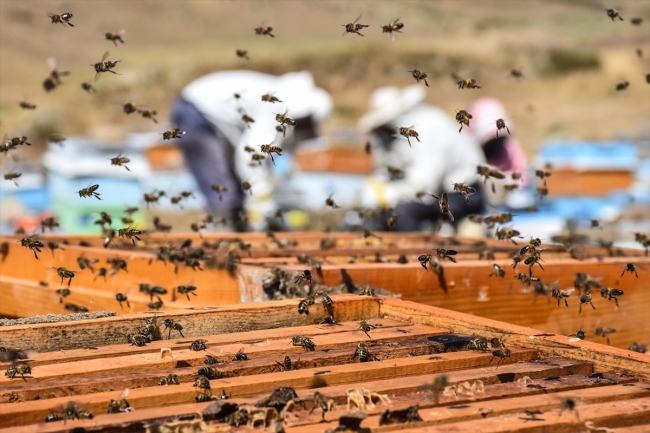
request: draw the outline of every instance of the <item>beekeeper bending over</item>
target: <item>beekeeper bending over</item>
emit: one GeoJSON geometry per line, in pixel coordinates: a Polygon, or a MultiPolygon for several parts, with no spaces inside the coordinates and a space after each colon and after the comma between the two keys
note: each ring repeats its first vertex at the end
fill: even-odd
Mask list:
{"type": "Polygon", "coordinates": [[[367,208],[380,206],[394,208],[393,213],[397,218],[396,231],[416,231],[422,229],[426,222],[437,223],[441,217],[450,222],[448,215],[441,214],[439,203],[431,194],[441,197],[443,192],[447,192],[449,209],[454,218],[453,225],[457,225],[465,216],[481,212],[483,207],[482,184],[476,174],[476,165],[485,164],[485,157],[478,142],[469,134],[458,134],[459,127],[447,113],[424,102],[425,94],[424,86],[414,85],[401,90],[394,87],[380,88],[373,93],[370,100],[370,111],[359,120],[359,129],[370,136],[370,143],[375,162],[376,172],[366,181],[360,197],[360,205],[367,208]],[[454,183],[464,183],[476,191],[468,197],[469,205],[464,196],[454,191],[454,183]],[[409,127],[418,133],[418,138],[410,137],[411,147],[405,137],[399,134],[399,127],[409,127]]]}
{"type": "MultiPolygon", "coordinates": [[[[307,72],[290,73],[280,76],[275,76],[244,70],[213,73],[198,79],[188,85],[174,103],[171,110],[172,126],[187,132],[178,142],[186,161],[207,201],[209,213],[218,216],[225,216],[229,222],[236,224],[229,228],[241,231],[248,229],[238,214],[243,210],[247,212],[249,225],[256,230],[264,229],[266,217],[276,209],[273,197],[274,183],[270,167],[271,159],[267,153],[261,164],[252,159],[252,148],[257,154],[262,155],[260,145],[267,144],[280,147],[285,151],[298,142],[315,137],[318,125],[330,114],[332,104],[330,96],[324,91],[315,87],[312,76],[307,72]],[[296,122],[296,126],[282,125],[276,121],[276,114],[285,114],[296,122]],[[228,190],[221,193],[214,191],[212,185],[219,185],[228,190]],[[251,188],[242,189],[242,183],[247,183],[251,188]]],[[[276,161],[283,156],[273,155],[276,161]]]]}

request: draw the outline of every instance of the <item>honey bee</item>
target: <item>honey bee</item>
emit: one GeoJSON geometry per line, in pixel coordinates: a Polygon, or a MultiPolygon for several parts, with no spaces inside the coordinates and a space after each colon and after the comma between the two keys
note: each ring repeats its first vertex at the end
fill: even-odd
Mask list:
{"type": "Polygon", "coordinates": [[[290,357],[285,355],[285,356],[282,363],[276,361],[277,364],[281,367],[281,371],[289,371],[292,369],[292,365],[290,357]]]}
{"type": "Polygon", "coordinates": [[[498,139],[499,130],[504,129],[506,129],[509,135],[511,135],[509,129],[505,123],[506,122],[502,119],[500,118],[496,120],[496,128],[497,128],[496,132],[496,136],[498,139]]]}
{"type": "Polygon", "coordinates": [[[323,291],[319,291],[314,295],[321,297],[322,302],[325,307],[329,310],[332,308],[333,302],[331,298],[328,294],[323,291]]]}
{"type": "Polygon", "coordinates": [[[325,205],[334,209],[340,208],[339,207],[332,198],[331,194],[325,201],[325,205]]]}
{"type": "Polygon", "coordinates": [[[98,183],[93,185],[82,189],[77,192],[78,193],[80,198],[93,197],[98,198],[96,199],[101,200],[100,196],[101,194],[97,192],[96,192],[99,187],[98,183]]]}
{"type": "Polygon", "coordinates": [[[121,30],[120,32],[114,33],[110,32],[106,32],[105,35],[106,40],[112,41],[116,47],[118,45],[117,43],[118,41],[123,44],[124,44],[124,39],[123,41],[122,37],[125,32],[125,30],[121,30]]]}
{"type": "Polygon", "coordinates": [[[77,405],[74,401],[69,401],[63,408],[62,412],[54,412],[45,418],[45,422],[51,422],[63,420],[64,422],[68,420],[81,419],[93,419],[93,415],[86,411],[80,410],[77,405]]]}
{"type": "Polygon", "coordinates": [[[518,80],[524,78],[525,78],[525,76],[521,69],[511,69],[510,72],[510,76],[518,80]]]}
{"type": "Polygon", "coordinates": [[[533,276],[528,274],[520,273],[517,275],[517,279],[522,282],[522,283],[527,285],[530,286],[531,282],[536,281],[534,282],[538,282],[540,281],[539,277],[533,276]]]}
{"type": "Polygon", "coordinates": [[[401,30],[404,26],[404,24],[400,22],[399,23],[399,18],[398,18],[388,25],[379,25],[382,29],[382,33],[389,33],[391,34],[391,38],[393,41],[395,37],[393,33],[394,32],[402,33],[401,30]]]}
{"type": "Polygon", "coordinates": [[[628,348],[628,350],[640,353],[645,353],[647,352],[647,348],[645,345],[637,343],[638,342],[633,342],[628,348]]]}
{"type": "MultiPolygon", "coordinates": [[[[206,359],[204,360],[204,364],[211,365],[224,362],[224,361],[218,359],[211,355],[205,355],[206,359]]],[[[206,369],[203,369],[199,370],[199,374],[200,374],[213,378],[210,374],[205,374],[201,372],[201,371],[206,369]]]]}
{"type": "Polygon", "coordinates": [[[560,305],[560,300],[564,300],[566,307],[568,307],[568,303],[567,299],[575,289],[574,288],[570,288],[565,290],[561,290],[557,288],[556,288],[551,291],[551,295],[552,297],[557,299],[558,303],[558,308],[560,305]]]}
{"type": "Polygon", "coordinates": [[[39,254],[42,250],[39,248],[44,248],[44,244],[36,239],[36,235],[33,235],[27,238],[20,239],[21,246],[29,249],[33,252],[36,259],[38,259],[37,251],[39,254]]]}
{"type": "Polygon", "coordinates": [[[64,289],[59,289],[55,292],[58,296],[59,294],[59,303],[63,303],[63,299],[70,295],[71,293],[70,289],[66,288],[62,288],[64,289]]]}
{"type": "Polygon", "coordinates": [[[606,299],[611,301],[613,298],[615,301],[615,303],[618,308],[619,306],[617,297],[623,295],[624,293],[622,290],[613,288],[605,287],[607,288],[601,288],[600,292],[602,297],[606,299]]]}
{"type": "Polygon", "coordinates": [[[8,367],[4,375],[10,379],[13,379],[16,375],[20,375],[23,380],[26,382],[25,375],[29,375],[32,373],[31,368],[28,364],[20,363],[8,367]]]}
{"type": "Polygon", "coordinates": [[[262,26],[264,25],[261,26],[254,29],[256,35],[263,35],[261,36],[267,35],[274,38],[276,36],[272,34],[273,28],[268,26],[262,26]]]}
{"type": "Polygon", "coordinates": [[[141,241],[141,238],[137,235],[141,235],[142,233],[140,230],[129,227],[125,228],[118,229],[117,234],[120,237],[124,237],[128,239],[131,239],[134,246],[136,245],[135,240],[141,241]]]}
{"type": "Polygon", "coordinates": [[[111,400],[109,404],[107,413],[120,413],[129,412],[133,410],[133,409],[130,405],[126,399],[129,393],[129,389],[127,387],[121,394],[118,400],[111,400]]]}
{"type": "Polygon", "coordinates": [[[168,374],[168,375],[159,380],[158,384],[159,386],[176,385],[180,385],[180,381],[177,375],[175,374],[168,374]]]}
{"type": "Polygon", "coordinates": [[[376,326],[370,324],[366,321],[362,321],[358,329],[362,331],[370,338],[369,331],[377,327],[374,327],[376,326]]]}
{"type": "Polygon", "coordinates": [[[186,286],[179,286],[175,289],[177,293],[186,295],[186,296],[189,302],[190,299],[189,294],[191,294],[195,296],[197,296],[198,295],[194,292],[198,289],[197,288],[196,286],[188,285],[186,286]]]}
{"type": "Polygon", "coordinates": [[[497,364],[497,369],[503,360],[511,357],[511,351],[507,348],[504,346],[500,349],[492,352],[492,358],[490,359],[490,363],[492,362],[495,357],[500,359],[499,360],[497,364]]]}
{"type": "Polygon", "coordinates": [[[97,90],[93,87],[91,83],[85,82],[84,81],[81,85],[81,88],[88,93],[97,93],[97,90]]]}
{"type": "MultiPolygon", "coordinates": [[[[202,375],[210,379],[219,379],[223,377],[223,373],[220,371],[214,368],[210,367],[204,367],[198,370],[198,375],[202,375]]],[[[209,356],[211,355],[207,355],[205,356],[209,356]]]]}
{"type": "MultiPolygon", "coordinates": [[[[123,309],[122,303],[124,302],[126,303],[128,308],[130,308],[130,305],[127,296],[121,293],[117,293],[115,296],[116,301],[120,304],[121,309],[123,309]]],[[[104,268],[104,275],[106,271],[104,268]]]]}
{"type": "Polygon", "coordinates": [[[228,192],[228,188],[224,186],[217,184],[213,184],[211,187],[211,189],[215,191],[219,196],[219,200],[222,201],[222,195],[224,192],[228,192]]]}
{"type": "Polygon", "coordinates": [[[183,328],[182,324],[173,320],[169,318],[164,321],[165,329],[169,329],[168,338],[168,339],[171,338],[171,334],[172,330],[178,331],[183,339],[185,337],[184,336],[182,332],[183,328]]]}
{"type": "Polygon", "coordinates": [[[241,348],[234,356],[232,359],[232,361],[244,361],[249,360],[248,356],[244,353],[244,348],[241,348]]]}
{"type": "Polygon", "coordinates": [[[272,103],[279,102],[284,102],[278,98],[272,93],[266,93],[261,96],[261,100],[264,102],[268,102],[272,103]]]}
{"type": "Polygon", "coordinates": [[[428,83],[426,79],[428,76],[426,73],[421,71],[417,69],[413,69],[415,70],[407,71],[411,73],[413,77],[416,81],[418,84],[420,81],[424,81],[426,86],[429,87],[428,83]]]}
{"type": "MultiPolygon", "coordinates": [[[[306,298],[301,300],[298,305],[298,310],[299,314],[303,314],[308,315],[310,314],[309,310],[309,306],[313,305],[315,301],[314,296],[310,296],[306,298]]],[[[311,276],[311,272],[309,271],[310,276],[311,276]]],[[[300,275],[299,278],[301,277],[300,275]]],[[[298,281],[297,279],[296,282],[298,281]]]]}
{"type": "Polygon", "coordinates": [[[500,171],[490,167],[478,165],[477,168],[477,174],[483,177],[484,177],[484,185],[490,177],[497,179],[505,179],[505,175],[501,172],[500,171]]]}
{"type": "Polygon", "coordinates": [[[69,75],[69,71],[60,72],[56,68],[56,62],[54,58],[48,58],[48,64],[51,71],[49,76],[43,81],[43,86],[46,92],[53,90],[62,83],[60,77],[69,75]]]}
{"type": "Polygon", "coordinates": [[[454,191],[455,191],[464,196],[467,203],[470,204],[469,196],[475,193],[476,192],[474,188],[468,186],[464,183],[456,183],[452,181],[454,191]]]}
{"type": "MultiPolygon", "coordinates": [[[[122,166],[122,165],[130,162],[130,159],[126,157],[121,157],[121,153],[117,155],[119,156],[110,159],[112,165],[118,166],[122,166]]],[[[129,167],[125,165],[123,166],[128,170],[126,171],[130,171],[129,167]]]]}
{"type": "Polygon", "coordinates": [[[245,181],[241,184],[243,192],[244,191],[249,191],[250,195],[252,195],[252,184],[247,181],[245,181]]]}
{"type": "Polygon", "coordinates": [[[22,173],[15,173],[12,171],[10,171],[10,172],[3,175],[4,179],[7,180],[13,181],[13,183],[17,186],[19,186],[17,182],[14,180],[20,178],[22,175],[22,173]]]}
{"type": "Polygon", "coordinates": [[[624,20],[620,14],[616,9],[606,9],[607,16],[611,18],[612,21],[615,21],[615,18],[620,18],[618,19],[622,21],[624,20]]]}
{"type": "Polygon", "coordinates": [[[428,272],[427,264],[429,264],[430,263],[433,256],[432,254],[423,254],[419,256],[418,255],[418,260],[423,268],[428,272]]]}
{"type": "Polygon", "coordinates": [[[541,254],[539,251],[535,251],[524,261],[525,265],[529,265],[529,273],[532,274],[532,268],[536,263],[543,271],[544,269],[542,265],[541,265],[540,261],[544,261],[541,258],[541,254]]]}
{"type": "Polygon", "coordinates": [[[472,339],[474,340],[470,340],[467,346],[467,350],[476,350],[487,351],[488,349],[487,345],[483,339],[472,339]]]}
{"type": "Polygon", "coordinates": [[[337,324],[336,320],[335,319],[332,315],[325,315],[322,320],[317,323],[320,324],[324,324],[333,325],[337,324]]]}
{"type": "Polygon", "coordinates": [[[96,81],[101,77],[101,73],[110,72],[117,75],[122,75],[112,70],[115,67],[122,61],[120,60],[115,61],[105,60],[109,57],[110,53],[106,51],[103,56],[101,61],[95,64],[91,64],[96,72],[95,76],[94,81],[96,81]]]}
{"type": "Polygon", "coordinates": [[[91,266],[99,261],[100,260],[96,258],[91,259],[87,258],[82,255],[77,258],[77,265],[78,263],[80,269],[84,271],[87,267],[93,274],[95,269],[91,266]]]}
{"type": "Polygon", "coordinates": [[[322,422],[325,422],[325,414],[326,412],[334,410],[335,406],[334,407],[334,402],[332,399],[328,399],[321,393],[317,391],[314,394],[313,401],[314,403],[312,408],[310,411],[310,415],[316,408],[320,408],[322,412],[322,422]]]}
{"type": "Polygon", "coordinates": [[[158,123],[157,119],[154,117],[158,114],[156,110],[146,109],[139,109],[138,112],[143,118],[147,118],[151,119],[154,123],[158,123]]]}
{"type": "Polygon", "coordinates": [[[580,340],[584,340],[586,337],[586,333],[582,330],[582,326],[577,332],[569,336],[572,337],[574,337],[580,339],[580,340]]]}
{"type": "MultiPolygon", "coordinates": [[[[449,220],[453,222],[454,221],[454,217],[450,210],[449,206],[448,197],[447,193],[443,193],[441,198],[437,196],[432,194],[431,196],[435,199],[439,201],[439,205],[440,211],[443,214],[448,216],[449,220]]],[[[467,195],[466,198],[467,200],[467,195]]]]}
{"type": "Polygon", "coordinates": [[[470,125],[470,121],[473,117],[470,113],[465,110],[457,110],[457,112],[455,118],[457,122],[461,125],[459,130],[459,134],[462,130],[463,126],[465,126],[469,127],[470,125]]]}
{"type": "Polygon", "coordinates": [[[84,312],[88,312],[89,310],[85,307],[76,305],[76,304],[71,303],[67,303],[64,305],[64,309],[75,313],[84,312]]]}
{"type": "Polygon", "coordinates": [[[358,354],[360,362],[368,362],[374,360],[380,360],[374,355],[370,354],[368,345],[360,341],[355,349],[352,359],[354,359],[358,354]]]}
{"type": "Polygon", "coordinates": [[[261,151],[262,153],[267,154],[269,155],[272,161],[273,165],[275,165],[275,164],[273,156],[274,152],[276,155],[281,156],[283,149],[277,146],[273,146],[272,144],[262,144],[264,145],[260,145],[261,151]]]}
{"type": "Polygon", "coordinates": [[[359,295],[362,296],[370,296],[374,297],[377,296],[376,291],[375,289],[369,286],[364,286],[366,287],[362,287],[359,291],[359,295]]]}
{"type": "Polygon", "coordinates": [[[196,379],[193,385],[194,387],[198,387],[200,389],[210,391],[211,389],[210,381],[207,376],[199,375],[196,379]]]}
{"type": "Polygon", "coordinates": [[[189,350],[196,351],[207,350],[207,346],[204,344],[208,341],[207,340],[200,339],[193,341],[190,345],[189,350]]]}
{"type": "Polygon", "coordinates": [[[347,33],[355,33],[361,36],[365,36],[359,32],[361,29],[369,27],[369,25],[365,25],[358,23],[358,21],[361,17],[361,15],[359,15],[356,20],[352,23],[350,23],[343,25],[345,28],[343,35],[347,33]]]}
{"type": "Polygon", "coordinates": [[[505,277],[506,271],[497,264],[493,264],[492,266],[494,270],[494,272],[488,275],[491,277],[494,275],[495,275],[502,278],[505,277]]]}
{"type": "Polygon", "coordinates": [[[154,300],[153,299],[154,294],[158,294],[162,295],[167,294],[167,290],[164,288],[159,286],[155,286],[151,284],[147,283],[143,283],[139,284],[139,291],[145,294],[150,296],[150,300],[154,300]]]}
{"type": "Polygon", "coordinates": [[[450,256],[457,255],[457,251],[453,250],[448,250],[439,248],[437,249],[436,250],[436,254],[439,258],[443,260],[447,259],[455,263],[457,263],[456,259],[450,256]]]}
{"type": "Polygon", "coordinates": [[[508,229],[504,228],[505,229],[500,229],[496,231],[496,238],[500,240],[509,240],[514,243],[512,244],[518,245],[516,241],[514,241],[513,237],[520,237],[520,232],[516,230],[512,229],[508,229]]]}
{"type": "Polygon", "coordinates": [[[624,82],[617,83],[616,88],[617,91],[621,91],[625,90],[629,87],[630,83],[627,81],[622,81],[624,82]]]}
{"type": "Polygon", "coordinates": [[[400,180],[404,178],[404,171],[396,167],[391,166],[387,166],[387,172],[388,170],[390,180],[393,181],[400,180]]]}
{"type": "Polygon", "coordinates": [[[156,311],[162,308],[164,304],[162,300],[159,296],[156,296],[157,301],[154,301],[147,304],[147,307],[151,310],[156,310],[156,311]]]}
{"type": "Polygon", "coordinates": [[[459,89],[466,89],[464,88],[473,89],[479,89],[482,87],[481,86],[477,84],[476,80],[472,79],[466,79],[458,81],[455,83],[457,84],[459,89]]]}
{"type": "Polygon", "coordinates": [[[34,110],[38,107],[34,104],[30,103],[26,101],[22,101],[20,102],[19,103],[19,107],[24,110],[34,110]]]}
{"type": "Polygon", "coordinates": [[[311,287],[313,282],[313,278],[312,274],[310,270],[305,270],[303,271],[298,273],[294,283],[298,283],[302,281],[307,281],[311,287]]]}
{"type": "MultiPolygon", "coordinates": [[[[143,347],[145,346],[147,342],[151,342],[153,340],[152,339],[151,335],[147,334],[131,334],[127,336],[127,341],[133,345],[137,346],[138,347],[143,347]]],[[[160,386],[160,381],[159,384],[160,386]]]]}
{"type": "Polygon", "coordinates": [[[242,114],[241,120],[244,122],[247,128],[250,128],[250,123],[254,123],[255,121],[254,119],[246,114],[242,114]]]}
{"type": "Polygon", "coordinates": [[[579,314],[581,314],[582,306],[584,304],[589,303],[592,307],[592,309],[595,309],[595,306],[593,305],[591,293],[587,292],[588,293],[583,293],[580,297],[579,314]]]}
{"type": "Polygon", "coordinates": [[[283,137],[287,137],[286,136],[287,127],[283,124],[279,124],[278,126],[277,124],[275,128],[277,132],[282,133],[283,137]]]}
{"type": "Polygon", "coordinates": [[[622,278],[626,272],[633,273],[634,273],[637,278],[638,278],[638,274],[636,268],[636,266],[632,263],[627,263],[625,266],[621,275],[622,278]]]}
{"type": "Polygon", "coordinates": [[[65,28],[65,24],[68,24],[70,26],[74,27],[74,26],[70,21],[70,20],[73,16],[73,14],[69,13],[64,13],[62,14],[49,14],[47,15],[51,18],[52,24],[61,23],[65,28]]]}
{"type": "Polygon", "coordinates": [[[518,172],[515,172],[511,173],[511,178],[514,180],[518,180],[522,178],[522,173],[518,172]]]}
{"type": "Polygon", "coordinates": [[[164,135],[163,136],[163,140],[170,140],[174,138],[182,138],[181,136],[186,134],[186,131],[182,131],[178,128],[174,128],[174,129],[166,131],[160,134],[164,135]]]}
{"type": "Polygon", "coordinates": [[[246,50],[241,49],[237,49],[236,52],[237,57],[243,58],[247,60],[250,60],[248,55],[248,51],[246,50]]]}
{"type": "Polygon", "coordinates": [[[543,180],[544,184],[545,187],[546,185],[546,178],[550,177],[552,174],[551,172],[544,170],[535,170],[535,175],[541,180],[543,180]]]}
{"type": "Polygon", "coordinates": [[[519,185],[517,184],[505,184],[504,186],[504,190],[508,192],[514,191],[514,190],[519,188],[519,185]]]}
{"type": "Polygon", "coordinates": [[[315,350],[315,346],[313,342],[310,338],[301,336],[296,336],[294,337],[293,337],[290,343],[294,346],[304,347],[303,348],[308,351],[313,351],[315,350]]]}
{"type": "Polygon", "coordinates": [[[610,340],[609,335],[616,332],[616,329],[612,328],[596,328],[594,333],[598,336],[603,336],[601,337],[606,338],[608,346],[610,344],[610,340]]]}
{"type": "Polygon", "coordinates": [[[411,146],[410,137],[411,137],[415,138],[418,142],[420,142],[419,138],[419,134],[414,130],[412,126],[410,127],[400,127],[398,128],[399,132],[399,134],[407,138],[410,148],[411,146]]]}
{"type": "Polygon", "coordinates": [[[294,127],[297,125],[297,122],[287,116],[286,115],[288,111],[283,112],[285,113],[275,113],[276,115],[276,121],[281,125],[286,125],[294,127]]]}

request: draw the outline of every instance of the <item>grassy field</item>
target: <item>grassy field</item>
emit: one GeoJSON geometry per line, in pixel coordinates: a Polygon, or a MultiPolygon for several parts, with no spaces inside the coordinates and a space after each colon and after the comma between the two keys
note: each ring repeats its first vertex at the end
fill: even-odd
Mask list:
{"type": "Polygon", "coordinates": [[[428,72],[431,77],[427,100],[453,114],[456,108],[467,108],[475,98],[488,95],[500,98],[509,110],[511,129],[531,155],[541,140],[559,138],[604,140],[619,137],[650,137],[650,86],[644,80],[650,69],[650,1],[617,0],[616,6],[626,20],[613,22],[605,14],[605,4],[594,1],[352,1],[216,1],[195,0],[87,1],[1,0],[0,5],[0,133],[43,137],[54,131],[67,135],[86,134],[102,139],[118,140],[129,132],[154,130],[154,124],[134,116],[126,117],[116,103],[135,100],[159,111],[159,119],[165,122],[169,105],[185,84],[202,75],[218,70],[247,68],[276,74],[305,69],[312,72],[318,85],[331,92],[335,102],[334,114],[325,127],[354,126],[367,107],[368,96],[378,87],[387,85],[404,86],[414,82],[407,70],[417,68],[428,72]],[[94,72],[90,64],[99,61],[106,49],[123,61],[117,69],[124,76],[105,76],[96,84],[99,94],[90,96],[80,89],[80,82],[93,80],[94,72]],[[71,70],[63,85],[47,94],[40,85],[48,74],[47,57],[55,57],[61,70],[71,70]],[[362,12],[362,23],[371,24],[363,37],[342,34],[341,25],[352,21],[362,12]],[[484,87],[479,90],[458,90],[450,77],[452,73],[477,79],[484,87]],[[378,27],[399,17],[406,27],[393,43],[378,27]],[[73,12],[74,27],[50,24],[47,13],[73,12]],[[102,34],[125,29],[125,44],[115,48],[102,34]],[[254,36],[253,28],[263,23],[273,26],[276,38],[254,36]],[[26,99],[38,105],[37,111],[22,113],[17,102],[26,99]],[[519,82],[509,76],[510,68],[521,68],[527,77],[519,82]],[[236,58],[236,48],[248,49],[251,61],[236,58]],[[627,91],[615,92],[616,83],[627,79],[631,84],[627,91]],[[632,26],[631,17],[643,17],[642,26],[632,26]],[[639,58],[635,50],[642,49],[644,58],[639,58]]]}

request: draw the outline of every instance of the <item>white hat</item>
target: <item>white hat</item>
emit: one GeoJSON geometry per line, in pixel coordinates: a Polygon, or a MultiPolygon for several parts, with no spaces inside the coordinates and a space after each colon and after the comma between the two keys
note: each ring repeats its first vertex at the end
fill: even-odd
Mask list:
{"type": "Polygon", "coordinates": [[[283,101],[289,109],[289,115],[293,118],[298,118],[310,116],[317,122],[320,123],[328,117],[332,109],[332,100],[329,94],[323,90],[315,86],[312,75],[308,72],[296,72],[282,75],[279,79],[279,85],[277,92],[281,97],[283,101]]]}
{"type": "Polygon", "coordinates": [[[378,89],[371,95],[370,102],[370,110],[360,120],[358,124],[359,129],[365,132],[371,131],[381,126],[389,123],[418,105],[424,101],[425,95],[425,91],[421,85],[412,85],[401,90],[395,87],[383,87],[378,89]]]}

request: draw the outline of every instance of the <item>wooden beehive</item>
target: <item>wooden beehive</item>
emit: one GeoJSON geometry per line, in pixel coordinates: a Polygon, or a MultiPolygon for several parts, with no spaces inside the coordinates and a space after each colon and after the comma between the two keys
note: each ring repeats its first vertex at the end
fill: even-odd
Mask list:
{"type": "MultiPolygon", "coordinates": [[[[330,312],[320,301],[310,307],[310,315],[298,314],[298,300],[292,300],[174,311],[156,316],[159,324],[167,318],[184,322],[184,338],[161,328],[161,339],[140,347],[125,344],[126,335],[140,329],[151,314],[130,314],[94,320],[0,328],[0,346],[39,350],[28,358],[33,372],[24,379],[0,377],[0,427],[5,432],[247,431],[247,426],[235,427],[218,421],[234,411],[253,413],[264,411],[253,407],[279,386],[293,387],[297,394],[287,412],[267,410],[269,431],[280,431],[275,420],[281,420],[285,432],[333,432],[342,421],[364,418],[358,429],[337,431],[380,432],[393,431],[553,431],[648,431],[650,424],[650,356],[433,307],[380,296],[334,295],[330,312]],[[214,398],[226,393],[228,400],[195,403],[198,392],[193,384],[208,353],[227,362],[213,365],[224,377],[209,381],[214,398]],[[498,337],[512,354],[499,365],[491,350],[467,350],[469,340],[487,341],[498,337]],[[43,422],[52,413],[58,413],[72,399],[79,409],[95,415],[92,419],[43,422]],[[129,389],[127,400],[134,411],[106,414],[110,401],[119,399],[125,387],[129,389]],[[314,407],[313,397],[317,390],[335,405],[326,412],[314,407]],[[295,336],[309,336],[315,345],[313,352],[290,343],[295,336]],[[368,344],[371,361],[362,363],[354,353],[359,342],[368,344]],[[158,380],[169,374],[177,374],[180,385],[158,386],[158,380]],[[191,340],[204,339],[207,351],[189,351],[191,340]],[[332,311],[339,324],[319,325],[320,320],[332,311]],[[292,370],[283,371],[279,364],[287,354],[292,359],[292,370]],[[376,326],[367,335],[358,328],[362,319],[376,326]],[[229,361],[241,348],[248,357],[248,361],[229,361]],[[170,348],[171,357],[161,357],[162,348],[170,348]],[[372,403],[360,396],[372,394],[372,403]],[[411,406],[410,417],[401,416],[411,406]]],[[[257,421],[260,432],[265,423],[257,421]]]]}

